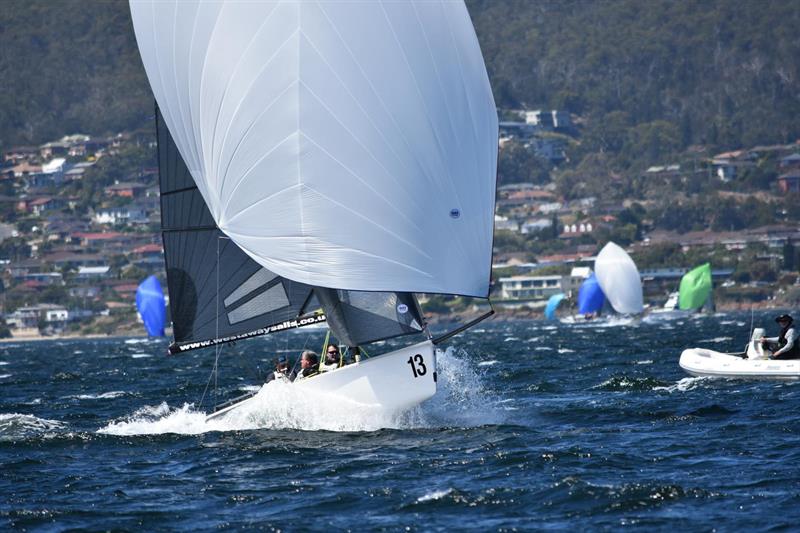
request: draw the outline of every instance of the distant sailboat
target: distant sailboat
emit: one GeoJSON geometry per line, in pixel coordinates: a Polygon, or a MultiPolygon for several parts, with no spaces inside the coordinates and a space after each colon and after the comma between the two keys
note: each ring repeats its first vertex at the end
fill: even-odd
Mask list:
{"type": "Polygon", "coordinates": [[[570,324],[595,323],[598,319],[605,305],[606,299],[596,277],[595,273],[591,272],[589,276],[584,280],[579,288],[577,298],[577,314],[572,316],[568,316],[561,319],[561,323],[570,324]]]}
{"type": "Polygon", "coordinates": [[[619,314],[628,315],[637,315],[643,313],[643,294],[641,278],[638,269],[629,255],[621,247],[610,241],[602,248],[595,261],[595,270],[600,287],[614,310],[619,314]]]}
{"type": "MultiPolygon", "coordinates": [[[[441,293],[486,298],[489,292],[498,138],[497,115],[486,70],[464,2],[262,2],[130,1],[138,47],[157,103],[163,234],[175,340],[170,351],[179,352],[326,321],[335,339],[353,351],[371,342],[412,334],[426,334],[428,340],[294,384],[395,412],[418,404],[436,392],[435,346],[456,332],[433,338],[427,329],[414,293],[441,293]]],[[[219,416],[246,403],[244,399],[211,416],[219,416]]]]}
{"type": "Polygon", "coordinates": [[[547,320],[556,320],[556,311],[558,307],[561,302],[565,298],[565,294],[561,293],[553,295],[549,298],[545,308],[544,315],[547,320]]]}
{"type": "Polygon", "coordinates": [[[679,308],[682,310],[698,310],[704,307],[708,301],[712,290],[712,275],[710,263],[706,263],[691,270],[684,275],[681,280],[679,290],[679,308]]]}
{"type": "Polygon", "coordinates": [[[165,335],[166,310],[165,298],[159,281],[156,276],[151,275],[139,284],[136,293],[136,304],[139,315],[149,336],[154,337],[161,337],[165,335]]]}
{"type": "Polygon", "coordinates": [[[672,293],[662,308],[651,310],[646,318],[647,322],[685,318],[702,309],[713,309],[712,293],[713,283],[710,263],[706,263],[691,270],[682,276],[678,293],[672,293]]]}

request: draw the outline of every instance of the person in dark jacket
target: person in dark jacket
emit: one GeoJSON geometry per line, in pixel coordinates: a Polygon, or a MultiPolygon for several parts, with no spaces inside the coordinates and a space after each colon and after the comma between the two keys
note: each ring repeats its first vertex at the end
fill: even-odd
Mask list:
{"type": "Polygon", "coordinates": [[[772,351],[771,359],[800,359],[800,342],[796,329],[793,325],[793,319],[789,314],[784,314],[776,317],[775,321],[782,327],[778,337],[761,337],[762,348],[772,351]]]}
{"type": "Polygon", "coordinates": [[[307,350],[302,353],[300,362],[301,368],[292,377],[292,381],[298,381],[314,375],[318,372],[318,359],[316,354],[313,351],[307,350]]]}

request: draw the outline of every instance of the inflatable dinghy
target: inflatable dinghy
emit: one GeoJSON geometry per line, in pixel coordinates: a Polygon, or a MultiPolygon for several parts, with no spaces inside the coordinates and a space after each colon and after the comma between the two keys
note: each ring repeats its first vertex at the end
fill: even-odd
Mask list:
{"type": "Polygon", "coordinates": [[[800,379],[800,360],[775,360],[769,359],[769,353],[764,351],[759,340],[764,334],[764,330],[756,327],[744,353],[724,353],[702,348],[691,348],[683,351],[679,360],[679,364],[683,370],[695,376],[711,376],[737,378],[794,379],[800,379]]]}

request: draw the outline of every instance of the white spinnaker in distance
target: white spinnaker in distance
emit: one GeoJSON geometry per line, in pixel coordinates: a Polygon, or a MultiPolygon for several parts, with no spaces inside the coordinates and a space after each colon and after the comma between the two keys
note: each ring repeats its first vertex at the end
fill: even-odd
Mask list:
{"type": "Polygon", "coordinates": [[[286,278],[315,285],[345,289],[445,293],[487,297],[490,277],[498,131],[496,111],[480,48],[463,1],[313,1],[247,2],[132,0],[130,4],[137,41],[148,78],[167,125],[219,228],[259,264],[286,278]]]}
{"type": "Polygon", "coordinates": [[[595,274],[603,292],[615,311],[624,314],[640,314],[643,310],[643,296],[641,279],[638,269],[629,255],[621,247],[610,241],[602,248],[595,261],[595,274]]]}

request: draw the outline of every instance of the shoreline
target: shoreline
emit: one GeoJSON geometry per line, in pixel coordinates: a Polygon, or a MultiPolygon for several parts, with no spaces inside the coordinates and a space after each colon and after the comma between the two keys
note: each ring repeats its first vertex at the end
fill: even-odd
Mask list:
{"type": "MultiPolygon", "coordinates": [[[[77,340],[126,338],[147,339],[147,334],[128,331],[119,331],[111,334],[101,334],[95,333],[82,335],[72,333],[64,335],[38,336],[29,336],[0,338],[0,344],[23,342],[31,342],[77,340]]],[[[488,320],[512,321],[525,320],[543,320],[543,306],[535,308],[529,307],[524,307],[513,309],[504,309],[501,304],[496,304],[495,310],[496,314],[488,320]]],[[[715,312],[735,312],[758,311],[784,311],[793,307],[789,305],[765,305],[740,303],[742,304],[723,304],[718,306],[715,312]]],[[[475,317],[470,311],[457,313],[431,315],[427,322],[433,326],[446,324],[461,323],[475,317]]]]}

